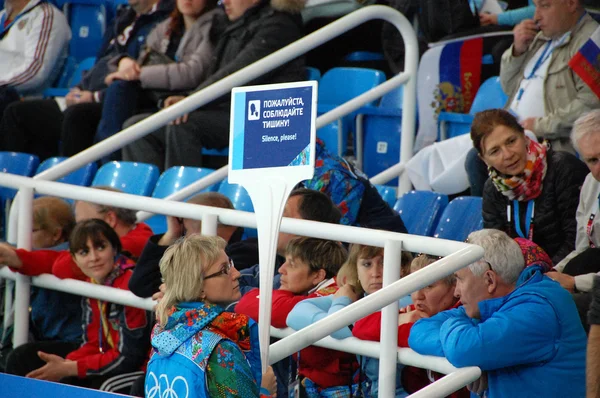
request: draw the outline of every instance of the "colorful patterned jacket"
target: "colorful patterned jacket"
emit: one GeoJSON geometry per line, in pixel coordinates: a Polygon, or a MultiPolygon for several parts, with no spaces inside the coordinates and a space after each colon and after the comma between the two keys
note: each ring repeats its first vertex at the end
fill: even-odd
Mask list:
{"type": "Polygon", "coordinates": [[[259,388],[262,377],[257,324],[246,316],[223,311],[222,307],[201,302],[188,302],[179,304],[171,308],[166,326],[156,325],[152,334],[152,354],[147,370],[145,385],[145,396],[150,397],[174,396],[191,398],[198,397],[259,397],[259,388]]]}

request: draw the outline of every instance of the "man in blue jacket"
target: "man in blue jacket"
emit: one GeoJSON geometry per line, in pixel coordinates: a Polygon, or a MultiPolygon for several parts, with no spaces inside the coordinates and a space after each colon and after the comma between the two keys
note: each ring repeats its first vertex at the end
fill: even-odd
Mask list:
{"type": "Polygon", "coordinates": [[[502,231],[485,229],[470,234],[467,242],[483,246],[485,253],[482,259],[456,272],[457,282],[455,294],[463,304],[460,308],[442,312],[431,318],[418,320],[410,331],[409,344],[416,352],[426,355],[445,356],[455,367],[478,366],[484,372],[479,381],[470,386],[473,392],[486,394],[486,398],[531,396],[542,397],[585,397],[585,371],[586,337],[571,295],[557,283],[542,274],[539,266],[533,265],[524,269],[524,258],[518,244],[502,231]]]}

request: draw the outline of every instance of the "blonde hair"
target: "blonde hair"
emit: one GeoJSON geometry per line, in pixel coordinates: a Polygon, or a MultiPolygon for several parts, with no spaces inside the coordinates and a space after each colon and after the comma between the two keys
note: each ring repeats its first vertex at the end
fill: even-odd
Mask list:
{"type": "Polygon", "coordinates": [[[53,234],[59,229],[61,230],[61,242],[67,241],[71,232],[75,225],[75,220],[70,204],[64,200],[56,197],[47,196],[39,198],[33,200],[33,224],[38,228],[49,232],[53,234]]]}
{"type": "Polygon", "coordinates": [[[168,248],[161,259],[159,265],[165,287],[165,292],[156,309],[157,315],[160,325],[164,326],[168,319],[168,310],[173,306],[182,302],[197,301],[200,297],[203,289],[204,275],[207,269],[217,261],[226,244],[225,240],[217,236],[204,236],[197,234],[192,234],[177,241],[168,248]]]}
{"type": "MultiPolygon", "coordinates": [[[[357,244],[351,244],[348,259],[342,266],[339,271],[337,277],[338,285],[342,286],[345,284],[349,284],[353,286],[356,292],[360,295],[364,294],[364,290],[360,283],[358,276],[357,264],[360,258],[366,259],[375,257],[379,255],[383,257],[384,253],[383,248],[357,244]]],[[[412,254],[406,251],[402,251],[401,256],[401,277],[407,275],[409,272],[409,267],[412,260],[412,254]]]]}
{"type": "MultiPolygon", "coordinates": [[[[426,254],[420,254],[412,260],[410,268],[410,274],[417,271],[439,260],[441,257],[432,257],[426,254]]],[[[456,275],[452,274],[440,280],[445,282],[449,285],[454,285],[456,282],[456,275]]]]}

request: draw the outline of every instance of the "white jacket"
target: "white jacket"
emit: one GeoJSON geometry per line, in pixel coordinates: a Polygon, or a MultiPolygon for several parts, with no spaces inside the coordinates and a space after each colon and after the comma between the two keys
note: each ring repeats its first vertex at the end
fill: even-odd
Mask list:
{"type": "MultiPolygon", "coordinates": [[[[39,93],[56,79],[64,62],[68,49],[68,43],[71,37],[70,28],[64,15],[54,6],[40,0],[31,0],[7,29],[0,23],[0,86],[7,85],[14,87],[21,94],[32,94],[39,93]]],[[[6,9],[0,12],[0,21],[6,20],[6,9]]]]}

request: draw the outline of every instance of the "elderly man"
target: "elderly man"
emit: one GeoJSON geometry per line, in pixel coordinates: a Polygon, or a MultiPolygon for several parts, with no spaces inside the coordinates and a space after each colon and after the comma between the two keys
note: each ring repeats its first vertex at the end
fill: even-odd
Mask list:
{"type": "Polygon", "coordinates": [[[586,337],[570,294],[540,272],[540,267],[535,265],[524,268],[524,258],[518,244],[502,231],[486,229],[469,234],[468,242],[484,247],[484,258],[456,272],[457,283],[455,293],[464,306],[440,313],[430,318],[417,321],[411,330],[409,344],[417,353],[428,355],[444,356],[456,367],[477,366],[485,372],[474,390],[479,393],[486,392],[488,398],[529,396],[544,397],[585,397],[585,363],[586,337]]]}

